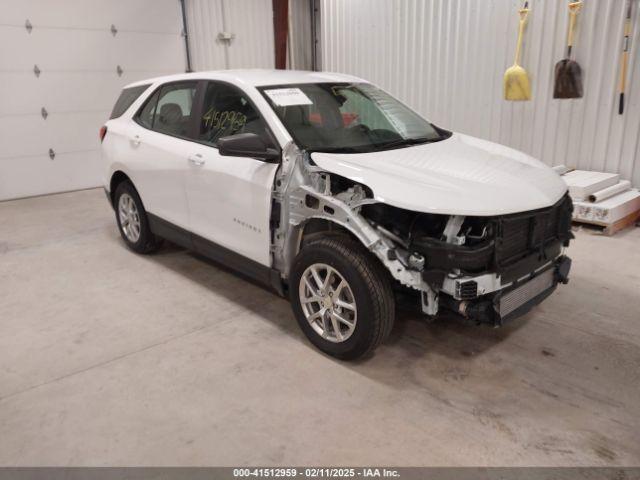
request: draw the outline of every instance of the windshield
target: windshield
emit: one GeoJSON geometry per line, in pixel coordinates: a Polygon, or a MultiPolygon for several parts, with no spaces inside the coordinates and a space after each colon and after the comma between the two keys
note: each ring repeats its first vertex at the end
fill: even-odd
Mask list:
{"type": "Polygon", "coordinates": [[[369,152],[402,147],[441,140],[448,137],[448,132],[438,129],[404,105],[380,89],[370,84],[362,83],[318,83],[265,87],[260,89],[262,93],[299,146],[310,151],[352,153],[369,152]]]}

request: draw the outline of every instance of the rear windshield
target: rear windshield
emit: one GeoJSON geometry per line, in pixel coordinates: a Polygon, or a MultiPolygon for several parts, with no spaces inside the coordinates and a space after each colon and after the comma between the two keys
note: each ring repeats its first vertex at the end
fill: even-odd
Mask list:
{"type": "Polygon", "coordinates": [[[109,119],[113,119],[121,116],[132,104],[151,84],[144,84],[146,85],[141,85],[123,89],[118,99],[115,104],[109,119]]]}

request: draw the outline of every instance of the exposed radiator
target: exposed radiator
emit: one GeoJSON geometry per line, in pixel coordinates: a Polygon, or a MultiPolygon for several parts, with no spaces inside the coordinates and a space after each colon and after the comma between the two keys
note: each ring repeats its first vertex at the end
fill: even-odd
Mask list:
{"type": "Polygon", "coordinates": [[[527,282],[502,296],[499,301],[499,315],[503,317],[516,310],[516,309],[550,288],[554,285],[554,276],[555,272],[552,267],[527,282]]]}

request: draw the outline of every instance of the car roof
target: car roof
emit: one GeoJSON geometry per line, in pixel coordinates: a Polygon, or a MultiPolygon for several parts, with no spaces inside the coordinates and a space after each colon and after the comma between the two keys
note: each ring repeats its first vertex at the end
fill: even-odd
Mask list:
{"type": "Polygon", "coordinates": [[[220,80],[229,82],[233,84],[256,87],[261,86],[312,83],[339,82],[364,82],[364,80],[354,76],[338,73],[290,70],[248,69],[242,70],[231,70],[205,71],[172,75],[153,78],[139,81],[129,84],[125,88],[152,83],[163,83],[182,80],[196,79],[201,80],[220,80]]]}

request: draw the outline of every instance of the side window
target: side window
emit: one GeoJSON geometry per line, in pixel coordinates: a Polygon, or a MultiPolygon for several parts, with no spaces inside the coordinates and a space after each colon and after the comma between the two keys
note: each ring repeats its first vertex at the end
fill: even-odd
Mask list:
{"type": "Polygon", "coordinates": [[[163,133],[182,137],[187,136],[189,123],[191,119],[191,114],[193,101],[196,91],[196,82],[191,82],[184,84],[172,84],[163,86],[160,92],[152,126],[153,130],[163,133]]]}
{"type": "Polygon", "coordinates": [[[237,89],[227,85],[213,82],[209,82],[206,88],[198,136],[200,141],[215,146],[219,138],[243,133],[254,133],[260,136],[267,144],[271,143],[264,121],[243,93],[237,89]]]}
{"type": "Polygon", "coordinates": [[[146,128],[151,129],[153,125],[153,120],[156,109],[157,102],[159,94],[159,91],[156,91],[146,102],[143,108],[138,114],[136,119],[142,126],[146,128]]]}
{"type": "Polygon", "coordinates": [[[191,119],[192,106],[196,91],[196,82],[169,84],[161,87],[147,102],[139,113],[137,119],[138,123],[147,128],[163,133],[175,136],[186,137],[188,133],[189,123],[191,119]]]}
{"type": "Polygon", "coordinates": [[[143,85],[137,86],[123,89],[121,93],[114,106],[110,116],[110,120],[121,116],[150,85],[151,84],[145,84],[143,85]]]}

